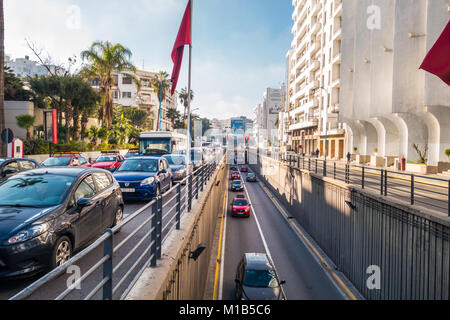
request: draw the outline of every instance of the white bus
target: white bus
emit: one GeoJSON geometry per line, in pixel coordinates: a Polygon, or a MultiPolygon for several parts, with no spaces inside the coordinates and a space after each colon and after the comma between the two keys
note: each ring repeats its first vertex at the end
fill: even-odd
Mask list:
{"type": "Polygon", "coordinates": [[[186,149],[187,143],[187,136],[176,132],[141,132],[139,140],[139,154],[153,156],[170,154],[180,152],[186,149]]]}

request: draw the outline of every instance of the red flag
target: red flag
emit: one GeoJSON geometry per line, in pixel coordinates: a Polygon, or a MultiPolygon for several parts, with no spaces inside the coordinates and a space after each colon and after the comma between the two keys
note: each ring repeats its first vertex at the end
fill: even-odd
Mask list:
{"type": "Polygon", "coordinates": [[[191,0],[189,0],[177,37],[175,43],[173,50],[171,55],[174,66],[171,78],[172,83],[171,96],[175,92],[182,63],[184,48],[185,45],[192,45],[191,38],[191,0]]]}
{"type": "Polygon", "coordinates": [[[420,68],[433,74],[437,76],[443,80],[446,84],[450,86],[450,20],[449,22],[441,35],[437,41],[427,55],[420,68]]]}

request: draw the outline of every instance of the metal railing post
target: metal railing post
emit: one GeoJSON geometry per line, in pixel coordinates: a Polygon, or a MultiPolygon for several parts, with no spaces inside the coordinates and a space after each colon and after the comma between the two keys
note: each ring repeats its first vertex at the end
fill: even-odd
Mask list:
{"type": "Polygon", "coordinates": [[[362,170],[362,189],[366,188],[365,187],[365,168],[363,165],[362,170]]]}
{"type": "Polygon", "coordinates": [[[162,236],[162,214],[163,202],[163,198],[161,195],[158,197],[157,204],[158,202],[157,211],[157,259],[161,259],[162,236]]]}
{"type": "Polygon", "coordinates": [[[181,224],[180,226],[181,214],[181,184],[178,184],[177,189],[177,199],[176,216],[176,229],[179,230],[180,230],[181,224]]]}
{"type": "Polygon", "coordinates": [[[383,195],[384,185],[384,179],[383,174],[384,176],[384,170],[381,170],[381,181],[380,185],[381,191],[380,189],[380,194],[383,195]]]}
{"type": "MultiPolygon", "coordinates": [[[[204,166],[202,166],[201,173],[201,186],[200,191],[203,191],[203,187],[205,183],[205,169],[206,169],[207,169],[208,165],[206,165],[206,167],[204,166]]],[[[207,172],[206,174],[208,174],[207,172]]]]}
{"type": "Polygon", "coordinates": [[[193,180],[192,176],[193,174],[191,173],[188,178],[188,208],[188,212],[191,212],[192,206],[192,186],[193,180]]]}
{"type": "Polygon", "coordinates": [[[318,159],[315,159],[315,172],[317,175],[318,171],[318,159]]]}
{"type": "Polygon", "coordinates": [[[334,162],[334,180],[336,180],[336,162],[334,162]]]}
{"type": "Polygon", "coordinates": [[[411,205],[414,205],[415,200],[414,197],[414,185],[415,183],[414,174],[411,174],[411,200],[410,198],[411,202],[411,205]]]}
{"type": "Polygon", "coordinates": [[[385,170],[385,176],[384,191],[384,195],[387,196],[387,192],[388,176],[388,172],[389,171],[385,170]]]}
{"type": "Polygon", "coordinates": [[[323,163],[323,176],[326,177],[327,175],[327,163],[326,159],[323,163]]]}
{"type": "Polygon", "coordinates": [[[151,229],[154,229],[151,233],[151,240],[152,244],[151,249],[151,259],[150,264],[151,262],[151,267],[156,267],[157,261],[157,231],[158,217],[157,219],[158,204],[156,200],[152,206],[152,210],[151,229]]]}
{"type": "Polygon", "coordinates": [[[450,218],[450,181],[449,179],[448,188],[448,215],[450,218]]]}
{"type": "Polygon", "coordinates": [[[113,260],[112,262],[113,254],[113,233],[111,229],[109,229],[104,232],[109,234],[109,236],[104,242],[104,251],[103,256],[110,256],[103,264],[103,279],[108,278],[108,280],[103,287],[103,300],[112,300],[112,296],[113,288],[112,284],[113,272],[113,260]]]}
{"type": "Polygon", "coordinates": [[[311,158],[308,158],[308,171],[311,171],[311,158]]]}

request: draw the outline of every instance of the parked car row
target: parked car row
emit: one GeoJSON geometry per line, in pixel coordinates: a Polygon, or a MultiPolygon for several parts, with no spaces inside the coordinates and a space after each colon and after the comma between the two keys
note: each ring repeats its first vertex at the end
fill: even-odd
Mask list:
{"type": "Polygon", "coordinates": [[[78,250],[93,241],[107,229],[113,227],[123,220],[124,200],[150,200],[172,188],[173,184],[186,178],[191,169],[186,165],[185,156],[178,154],[159,156],[142,156],[130,151],[126,159],[117,152],[105,152],[92,163],[77,153],[57,154],[41,163],[30,159],[0,159],[0,278],[21,277],[56,267],[64,263],[78,250]]]}

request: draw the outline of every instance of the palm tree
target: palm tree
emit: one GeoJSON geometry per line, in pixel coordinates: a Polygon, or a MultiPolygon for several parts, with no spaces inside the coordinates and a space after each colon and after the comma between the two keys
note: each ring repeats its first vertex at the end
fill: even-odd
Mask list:
{"type": "Polygon", "coordinates": [[[81,56],[83,60],[86,60],[90,63],[80,72],[83,76],[89,79],[98,79],[100,92],[103,97],[102,106],[99,113],[102,123],[107,125],[109,128],[112,124],[113,118],[113,92],[112,88],[117,85],[114,81],[114,74],[116,73],[127,72],[140,90],[139,82],[136,77],[136,68],[130,61],[132,55],[131,51],[120,44],[112,44],[108,41],[104,42],[98,41],[93,43],[89,49],[82,52],[81,56]]]}
{"type": "Polygon", "coordinates": [[[16,117],[17,123],[18,126],[26,130],[27,132],[27,134],[26,139],[29,140],[31,139],[31,134],[30,130],[33,126],[36,118],[33,116],[25,114],[26,115],[21,115],[16,117]]]}
{"type": "Polygon", "coordinates": [[[180,119],[181,115],[179,111],[174,108],[169,108],[167,112],[166,117],[171,120],[173,128],[175,128],[175,122],[180,119]]]}
{"type": "MultiPolygon", "coordinates": [[[[184,107],[184,110],[183,121],[186,122],[187,113],[188,103],[188,90],[187,88],[183,88],[181,91],[180,95],[179,93],[179,98],[181,101],[184,107]]],[[[191,97],[191,103],[194,98],[194,93],[191,89],[191,94],[190,99],[191,97]]]]}
{"type": "MultiPolygon", "coordinates": [[[[4,98],[4,61],[5,57],[4,48],[4,30],[5,32],[4,23],[4,19],[3,0],[0,0],[0,134],[4,130],[6,125],[5,122],[4,98]]],[[[0,138],[0,157],[6,157],[6,153],[5,146],[0,138]]]]}
{"type": "Polygon", "coordinates": [[[151,83],[155,93],[157,94],[160,105],[158,113],[158,116],[157,131],[161,131],[161,116],[162,118],[161,109],[161,105],[163,101],[164,101],[169,90],[171,86],[171,82],[169,78],[169,74],[168,73],[164,71],[160,71],[159,73],[155,74],[155,76],[151,79],[151,83]]]}

